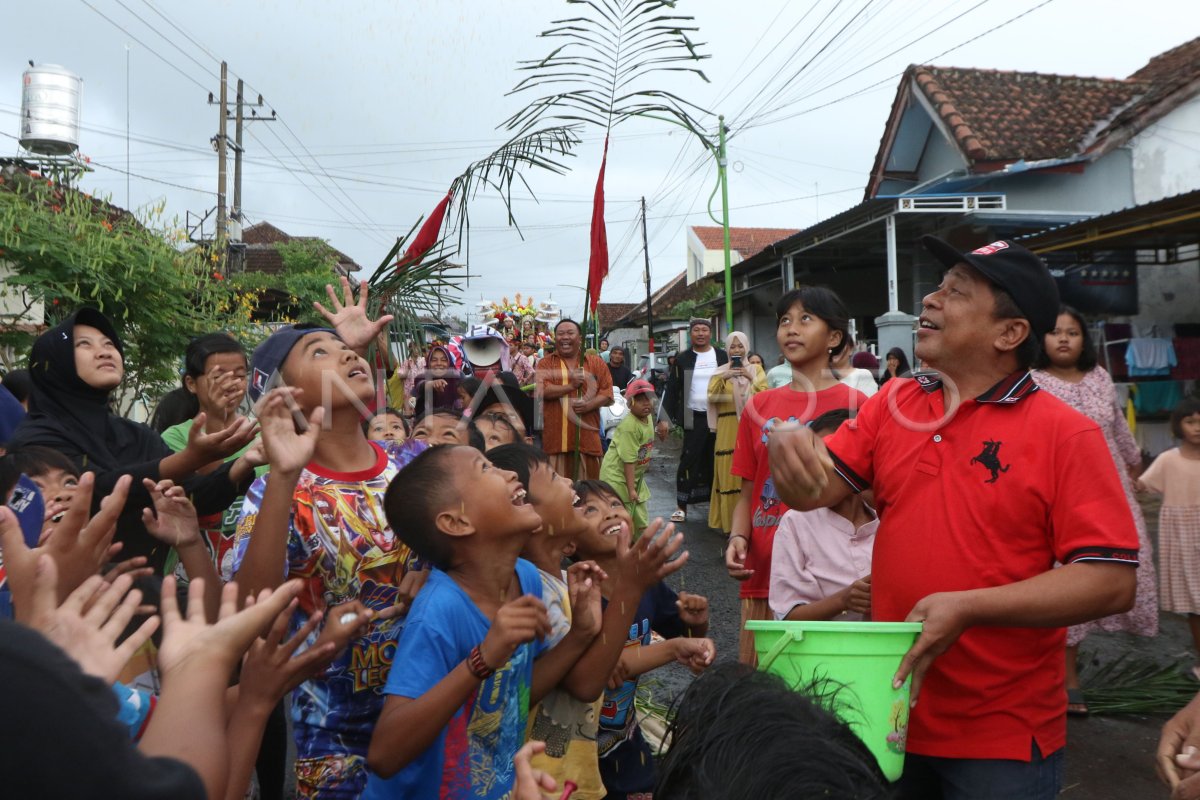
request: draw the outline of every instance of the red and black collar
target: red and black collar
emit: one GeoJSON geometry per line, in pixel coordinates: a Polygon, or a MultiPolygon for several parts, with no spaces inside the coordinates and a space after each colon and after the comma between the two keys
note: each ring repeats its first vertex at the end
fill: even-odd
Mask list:
{"type": "MultiPolygon", "coordinates": [[[[1029,371],[1017,371],[1008,376],[974,399],[980,403],[1013,404],[1038,391],[1040,387],[1035,383],[1029,371]]],[[[912,376],[926,393],[931,393],[942,388],[942,381],[937,372],[915,372],[912,376]]]]}

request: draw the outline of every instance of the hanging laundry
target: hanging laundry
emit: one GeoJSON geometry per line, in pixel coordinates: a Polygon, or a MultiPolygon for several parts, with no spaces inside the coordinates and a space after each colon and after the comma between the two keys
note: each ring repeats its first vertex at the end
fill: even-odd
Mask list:
{"type": "Polygon", "coordinates": [[[1138,414],[1153,414],[1169,412],[1183,399],[1182,383],[1178,381],[1155,381],[1138,383],[1134,395],[1134,403],[1138,414]]]}
{"type": "Polygon", "coordinates": [[[1171,340],[1163,338],[1133,338],[1128,345],[1125,358],[1131,377],[1166,376],[1177,363],[1175,351],[1171,340]]]}

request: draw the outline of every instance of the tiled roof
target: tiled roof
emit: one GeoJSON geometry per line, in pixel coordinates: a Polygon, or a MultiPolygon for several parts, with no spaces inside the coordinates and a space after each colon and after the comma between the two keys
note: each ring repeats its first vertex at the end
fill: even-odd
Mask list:
{"type": "Polygon", "coordinates": [[[1145,66],[1130,76],[1128,80],[1146,85],[1149,89],[1134,103],[1117,115],[1099,136],[1092,149],[1098,152],[1105,152],[1124,143],[1154,121],[1160,118],[1194,94],[1200,86],[1200,36],[1151,59],[1145,66]]]}
{"type": "MultiPolygon", "coordinates": [[[[689,285],[686,280],[688,274],[684,271],[674,277],[665,285],[651,295],[653,313],[656,320],[668,318],[668,312],[678,304],[686,300],[700,297],[708,283],[699,280],[689,285]]],[[[617,325],[624,324],[644,324],[646,317],[646,302],[642,301],[617,321],[617,325]]]]}
{"type": "Polygon", "coordinates": [[[920,66],[911,68],[912,83],[922,91],[965,155],[973,161],[1010,161],[1064,158],[1078,154],[1087,143],[1088,137],[1149,88],[1140,81],[1066,76],[1038,73],[920,66]]]}
{"type": "MultiPolygon", "coordinates": [[[[730,227],[730,240],[731,250],[739,253],[743,259],[751,257],[766,247],[799,232],[795,229],[764,228],[748,227],[730,227]]],[[[706,250],[724,250],[723,228],[716,226],[691,226],[693,230],[706,250]]]]}
{"type": "MultiPolygon", "coordinates": [[[[274,245],[280,243],[318,239],[318,237],[292,236],[268,222],[260,222],[244,229],[242,233],[242,241],[245,246],[245,271],[261,273],[276,274],[283,270],[282,258],[274,245]]],[[[362,268],[348,256],[335,248],[329,247],[336,256],[338,268],[347,274],[358,271],[362,268]]]]}
{"type": "Polygon", "coordinates": [[[636,307],[637,303],[597,303],[595,316],[600,331],[609,331],[616,327],[615,323],[621,318],[636,307]]]}

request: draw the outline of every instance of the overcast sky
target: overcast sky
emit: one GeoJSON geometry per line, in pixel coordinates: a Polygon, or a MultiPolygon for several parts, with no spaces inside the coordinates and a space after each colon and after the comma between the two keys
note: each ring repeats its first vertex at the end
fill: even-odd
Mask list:
{"type": "MultiPolygon", "coordinates": [[[[267,220],[294,235],[322,236],[371,271],[395,239],[431,210],[454,177],[505,139],[497,126],[527,101],[505,94],[517,83],[516,63],[548,54],[551,43],[536,37],[552,20],[576,13],[561,0],[273,1],[243,0],[44,0],[7,4],[6,43],[0,54],[0,132],[17,135],[21,74],[28,61],[62,64],[84,78],[81,150],[98,165],[81,186],[126,206],[125,142],[127,95],[131,140],[129,203],[135,210],[164,201],[169,218],[215,207],[217,160],[209,145],[219,119],[206,94],[218,91],[218,61],[222,58],[283,121],[248,125],[243,203],[249,223],[267,220]]],[[[1157,54],[1200,33],[1200,15],[1193,0],[921,0],[742,0],[679,0],[678,13],[694,15],[709,83],[685,76],[656,82],[725,117],[732,129],[730,191],[731,225],[802,228],[859,202],[899,77],[910,62],[1124,78],[1157,54]]],[[[506,226],[501,202],[483,193],[472,202],[471,285],[462,292],[464,303],[521,291],[579,313],[587,270],[590,203],[602,146],[598,130],[588,129],[567,174],[528,173],[538,201],[523,196],[514,209],[525,239],[506,226]]],[[[665,124],[636,120],[618,128],[611,144],[606,186],[611,267],[602,302],[634,302],[644,297],[637,199],[647,197],[653,284],[657,288],[686,267],[685,225],[712,224],[704,212],[716,169],[689,136],[665,124]]],[[[16,141],[0,136],[0,152],[16,153],[16,141]]]]}

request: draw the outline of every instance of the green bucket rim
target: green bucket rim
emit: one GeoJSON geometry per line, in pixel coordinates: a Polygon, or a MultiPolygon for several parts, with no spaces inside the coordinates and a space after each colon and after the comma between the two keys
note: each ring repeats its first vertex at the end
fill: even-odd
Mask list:
{"type": "Polygon", "coordinates": [[[920,633],[924,623],[916,622],[829,621],[763,620],[748,620],[745,624],[747,630],[756,631],[802,631],[814,633],[829,632],[885,633],[920,633]]]}

